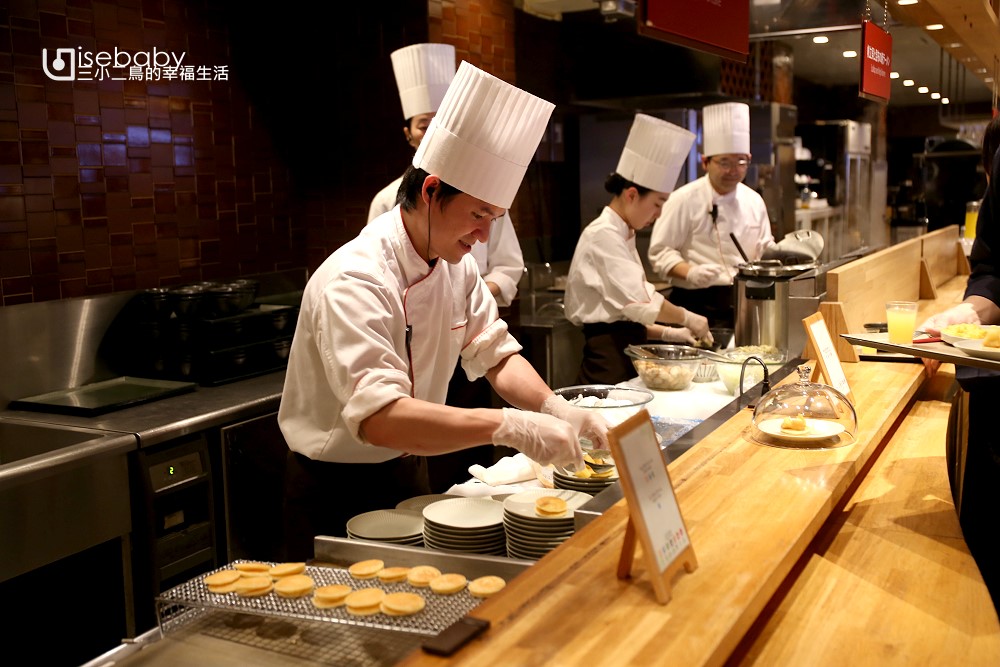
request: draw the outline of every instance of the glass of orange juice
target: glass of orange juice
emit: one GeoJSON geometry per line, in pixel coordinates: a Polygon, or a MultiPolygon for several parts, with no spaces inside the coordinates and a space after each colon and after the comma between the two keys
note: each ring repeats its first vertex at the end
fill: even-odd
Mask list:
{"type": "Polygon", "coordinates": [[[966,210],[964,228],[964,238],[973,239],[976,237],[976,227],[980,205],[980,201],[969,201],[966,205],[966,210]]]}
{"type": "Polygon", "coordinates": [[[890,343],[896,344],[911,345],[916,327],[917,307],[917,302],[911,301],[891,301],[886,303],[886,316],[890,343]]]}

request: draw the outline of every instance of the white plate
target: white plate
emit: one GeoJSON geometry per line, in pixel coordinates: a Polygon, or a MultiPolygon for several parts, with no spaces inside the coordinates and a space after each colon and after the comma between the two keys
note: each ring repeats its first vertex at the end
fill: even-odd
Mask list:
{"type": "Polygon", "coordinates": [[[973,339],[947,334],[942,331],[940,336],[943,341],[954,346],[957,341],[977,340],[979,339],[973,339]]]}
{"type": "Polygon", "coordinates": [[[422,511],[424,519],[445,526],[457,528],[484,528],[502,523],[504,503],[487,498],[461,498],[441,500],[426,506],[422,511]]]}
{"type": "Polygon", "coordinates": [[[407,510],[376,510],[357,515],[349,520],[346,525],[348,532],[362,539],[379,540],[419,537],[423,529],[424,520],[420,513],[407,510]]]}
{"type": "Polygon", "coordinates": [[[506,513],[538,521],[563,521],[567,519],[572,520],[573,511],[593,499],[591,495],[583,492],[559,489],[546,489],[530,489],[514,494],[503,501],[503,508],[506,513]],[[557,517],[543,517],[538,515],[536,511],[535,500],[544,496],[552,496],[561,498],[567,503],[567,511],[564,515],[557,517]]]}
{"type": "Polygon", "coordinates": [[[838,435],[845,430],[844,425],[838,422],[824,420],[806,419],[807,431],[800,433],[781,430],[782,419],[769,419],[758,424],[758,428],[763,432],[776,438],[791,441],[807,442],[827,439],[838,435]]]}
{"type": "Polygon", "coordinates": [[[983,339],[975,340],[959,340],[952,344],[970,356],[992,360],[1000,360],[1000,348],[983,347],[983,339]]]}
{"type": "Polygon", "coordinates": [[[437,501],[461,497],[453,494],[429,494],[409,498],[396,504],[396,509],[405,510],[409,510],[421,512],[424,507],[437,501]]]}

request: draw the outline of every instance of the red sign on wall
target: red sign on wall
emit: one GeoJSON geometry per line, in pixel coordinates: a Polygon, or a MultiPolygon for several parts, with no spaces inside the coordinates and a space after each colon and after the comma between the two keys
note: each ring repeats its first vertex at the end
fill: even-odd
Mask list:
{"type": "Polygon", "coordinates": [[[888,102],[890,96],[891,84],[890,74],[892,67],[892,37],[876,25],[868,21],[862,21],[862,27],[860,96],[874,101],[888,102]]]}
{"type": "Polygon", "coordinates": [[[638,2],[637,25],[639,34],[710,53],[741,62],[746,62],[749,51],[749,0],[647,0],[638,2]]]}

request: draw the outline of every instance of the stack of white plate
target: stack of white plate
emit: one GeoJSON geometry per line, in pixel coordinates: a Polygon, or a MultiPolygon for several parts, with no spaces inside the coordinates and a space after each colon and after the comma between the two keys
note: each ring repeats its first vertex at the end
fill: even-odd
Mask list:
{"type": "Polygon", "coordinates": [[[400,544],[411,546],[423,546],[423,518],[419,511],[392,509],[390,510],[377,510],[357,515],[347,522],[347,534],[349,538],[370,540],[400,544]]]}
{"type": "Polygon", "coordinates": [[[442,500],[432,503],[423,508],[423,537],[425,547],[440,550],[502,556],[506,555],[506,548],[503,518],[504,504],[491,498],[462,498],[442,500]]]}
{"type": "Polygon", "coordinates": [[[417,496],[406,499],[396,504],[396,509],[414,511],[419,513],[422,512],[423,508],[432,503],[441,500],[462,497],[457,495],[437,493],[417,496]]]}
{"type": "Polygon", "coordinates": [[[591,496],[586,493],[572,490],[552,489],[530,489],[507,497],[503,503],[503,519],[507,540],[507,552],[510,557],[532,560],[537,560],[566,540],[574,533],[574,510],[591,500],[591,496]],[[537,513],[535,500],[543,496],[554,496],[564,499],[567,505],[567,511],[563,516],[553,517],[541,516],[537,513]]]}
{"type": "Polygon", "coordinates": [[[558,489],[565,489],[584,492],[593,496],[617,481],[619,477],[616,468],[610,477],[596,477],[584,478],[578,477],[570,473],[564,473],[557,469],[553,469],[553,480],[554,486],[558,489]]]}

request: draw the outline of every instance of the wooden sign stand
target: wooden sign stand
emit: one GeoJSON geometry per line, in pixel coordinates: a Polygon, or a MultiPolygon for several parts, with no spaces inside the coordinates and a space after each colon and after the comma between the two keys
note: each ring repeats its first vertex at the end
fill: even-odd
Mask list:
{"type": "Polygon", "coordinates": [[[819,369],[813,369],[811,381],[815,381],[821,374],[825,378],[828,384],[842,393],[854,404],[855,401],[841,363],[838,353],[825,322],[824,316],[820,311],[802,320],[811,346],[816,353],[819,369]]]}
{"type": "Polygon", "coordinates": [[[648,412],[643,409],[614,428],[609,429],[609,441],[629,511],[629,517],[617,569],[618,579],[630,578],[635,558],[636,538],[641,542],[646,568],[650,575],[657,601],[664,605],[671,600],[672,581],[682,569],[691,574],[697,567],[697,562],[656,437],[648,412]]]}

